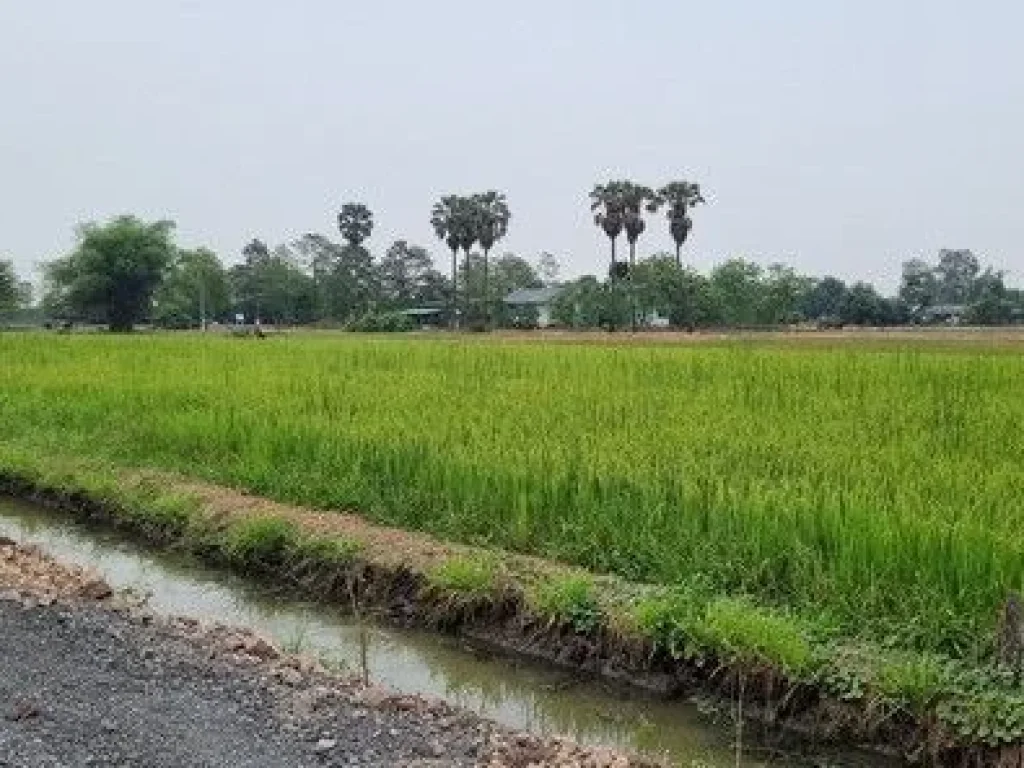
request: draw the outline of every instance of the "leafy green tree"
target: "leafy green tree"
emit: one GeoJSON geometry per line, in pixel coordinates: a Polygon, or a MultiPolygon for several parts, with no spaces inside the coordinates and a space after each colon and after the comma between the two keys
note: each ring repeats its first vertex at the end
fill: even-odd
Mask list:
{"type": "Polygon", "coordinates": [[[758,322],[767,325],[795,323],[803,319],[802,307],[804,296],[813,289],[813,280],[797,274],[792,268],[780,263],[774,263],[769,266],[762,279],[762,297],[758,308],[759,312],[758,322]]]}
{"type": "Polygon", "coordinates": [[[363,242],[371,236],[374,225],[372,211],[363,203],[345,203],[338,214],[338,228],[342,236],[349,245],[355,248],[361,247],[363,242]]]}
{"type": "Polygon", "coordinates": [[[1014,304],[1005,286],[1003,273],[988,268],[974,280],[973,299],[968,311],[967,318],[968,322],[979,325],[1000,325],[1009,323],[1013,320],[1014,304]]]}
{"type": "Polygon", "coordinates": [[[666,212],[669,223],[669,230],[675,245],[675,256],[677,267],[682,270],[681,250],[692,228],[692,220],[689,215],[690,210],[697,205],[706,203],[705,199],[702,195],[699,184],[683,180],[669,183],[658,190],[656,194],[656,207],[666,205],[666,212]]]}
{"type": "Polygon", "coordinates": [[[180,250],[171,266],[165,279],[155,294],[153,316],[154,322],[169,327],[191,327],[197,325],[204,325],[207,320],[224,317],[230,309],[230,296],[227,274],[217,255],[204,247],[193,250],[180,250]]]}
{"type": "Polygon", "coordinates": [[[173,241],[174,224],[169,221],[145,222],[133,216],[121,216],[104,224],[88,223],[78,228],[76,246],[72,253],[47,265],[45,271],[48,293],[46,303],[67,317],[107,323],[113,332],[127,332],[149,315],[153,296],[178,252],[173,241]]]}
{"type": "Polygon", "coordinates": [[[971,250],[956,250],[942,249],[939,254],[938,264],[935,269],[939,298],[943,303],[957,305],[969,303],[974,295],[975,282],[980,272],[980,262],[971,250]]]}
{"type": "Polygon", "coordinates": [[[841,309],[846,298],[847,288],[846,283],[837,277],[827,276],[819,280],[813,280],[811,285],[801,298],[800,303],[800,310],[804,317],[810,320],[839,322],[841,309]]]}
{"type": "Polygon", "coordinates": [[[658,254],[642,261],[637,265],[635,279],[639,305],[644,316],[654,311],[667,318],[672,326],[691,329],[711,324],[716,320],[708,280],[691,268],[680,268],[671,254],[658,254]]]}
{"type": "Polygon", "coordinates": [[[901,282],[898,295],[914,312],[919,313],[923,310],[936,304],[939,300],[939,283],[936,277],[934,269],[925,260],[914,258],[903,263],[901,282]]]}
{"type": "Polygon", "coordinates": [[[857,282],[849,288],[840,310],[840,318],[844,324],[871,326],[887,325],[891,316],[891,309],[885,299],[881,297],[873,286],[865,282],[857,282]]]}
{"type": "Polygon", "coordinates": [[[473,215],[476,231],[476,238],[483,252],[483,310],[485,326],[489,326],[491,321],[491,306],[488,273],[489,254],[494,245],[506,236],[511,217],[505,194],[492,190],[472,197],[473,215]]]}
{"type": "Polygon", "coordinates": [[[19,281],[12,262],[8,260],[0,260],[0,317],[10,316],[18,309],[19,301],[19,281]]]}
{"type": "Polygon", "coordinates": [[[312,276],[315,297],[316,315],[320,318],[345,322],[361,316],[371,310],[379,295],[378,278],[371,255],[362,245],[349,243],[339,244],[320,234],[308,233],[292,244],[298,261],[312,276]]]}
{"type": "Polygon", "coordinates": [[[383,305],[392,309],[400,309],[409,308],[417,304],[429,303],[433,286],[444,280],[433,268],[433,262],[427,250],[421,246],[412,245],[405,240],[398,240],[391,245],[377,265],[377,280],[380,291],[380,300],[383,305]]]}
{"type": "Polygon", "coordinates": [[[758,264],[743,259],[736,258],[727,261],[715,267],[710,274],[710,290],[716,309],[715,315],[722,324],[730,326],[747,326],[757,324],[759,317],[759,310],[762,299],[762,269],[758,264]]]}
{"type": "Polygon", "coordinates": [[[303,271],[297,258],[286,246],[278,246],[272,253],[262,241],[254,240],[243,249],[244,262],[231,268],[228,276],[235,302],[235,311],[258,321],[268,320],[277,323],[308,323],[315,317],[316,297],[315,285],[311,277],[303,271]]]}
{"type": "Polygon", "coordinates": [[[552,317],[557,324],[573,328],[596,328],[600,326],[605,300],[605,286],[594,276],[586,275],[566,285],[553,302],[552,317]]]}

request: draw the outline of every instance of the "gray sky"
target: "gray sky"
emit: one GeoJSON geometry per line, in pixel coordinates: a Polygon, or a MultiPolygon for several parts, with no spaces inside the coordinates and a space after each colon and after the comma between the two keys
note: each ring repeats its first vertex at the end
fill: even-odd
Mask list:
{"type": "MultiPolygon", "coordinates": [[[[344,200],[365,200],[379,223],[370,246],[378,252],[397,236],[426,245],[445,263],[428,224],[429,207],[440,194],[497,188],[506,191],[515,217],[504,248],[533,259],[542,249],[558,254],[568,274],[606,270],[607,242],[591,221],[586,195],[595,182],[624,176],[653,185],[682,176],[703,183],[711,204],[697,212],[687,259],[702,269],[729,256],[786,261],[804,271],[868,279],[890,290],[904,258],[965,246],[1024,283],[1024,5],[1016,0],[777,0],[651,0],[523,0],[505,5],[466,0],[352,2],[347,0],[5,0],[0,12],[0,249],[24,270],[69,248],[75,223],[125,212],[175,219],[184,245],[211,245],[229,262],[251,236],[278,243],[309,231],[333,232],[335,211],[344,200]]],[[[667,249],[672,243],[661,218],[650,223],[641,251],[667,249]]]]}

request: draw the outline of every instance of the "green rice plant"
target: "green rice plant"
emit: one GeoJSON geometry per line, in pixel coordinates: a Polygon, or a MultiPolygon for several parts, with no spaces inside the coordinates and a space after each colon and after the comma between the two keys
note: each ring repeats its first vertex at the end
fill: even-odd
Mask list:
{"type": "MultiPolygon", "coordinates": [[[[754,604],[811,620],[826,612],[842,636],[961,659],[984,659],[991,652],[997,613],[1008,591],[1024,589],[1024,361],[1019,344],[902,341],[793,343],[728,341],[695,345],[540,344],[477,340],[350,337],[324,333],[292,336],[286,344],[246,345],[212,335],[184,334],[134,337],[15,334],[0,336],[0,467],[35,468],[52,488],[72,487],[77,475],[50,457],[121,467],[169,470],[305,506],[358,512],[373,520],[461,541],[508,548],[651,584],[707,583],[713,596],[748,595],[754,604]]],[[[118,495],[117,474],[97,470],[96,493],[118,495]]],[[[172,502],[168,521],[179,520],[172,502]]]]}
{"type": "Polygon", "coordinates": [[[812,646],[802,629],[793,619],[754,605],[744,600],[724,598],[716,600],[707,606],[703,620],[693,625],[696,639],[710,649],[735,662],[754,665],[767,663],[777,667],[793,679],[804,679],[812,669],[815,659],[812,646]]]}

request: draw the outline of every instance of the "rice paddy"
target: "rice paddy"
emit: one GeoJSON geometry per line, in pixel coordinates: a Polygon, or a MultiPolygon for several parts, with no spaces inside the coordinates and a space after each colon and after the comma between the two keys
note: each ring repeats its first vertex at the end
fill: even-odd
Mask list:
{"type": "Polygon", "coordinates": [[[331,509],[355,510],[375,520],[459,540],[548,556],[642,582],[702,588],[716,594],[749,598],[814,620],[824,631],[963,658],[991,656],[997,616],[1009,592],[1024,587],[1024,356],[1013,345],[839,342],[813,345],[720,341],[698,345],[510,344],[492,340],[394,339],[310,334],[259,341],[191,335],[137,337],[25,335],[0,335],[0,446],[48,454],[95,457],[126,466],[163,468],[247,489],[276,499],[331,509]]]}

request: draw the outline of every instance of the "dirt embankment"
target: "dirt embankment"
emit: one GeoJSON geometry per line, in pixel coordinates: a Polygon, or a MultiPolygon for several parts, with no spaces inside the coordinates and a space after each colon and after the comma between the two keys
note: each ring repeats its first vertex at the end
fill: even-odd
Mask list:
{"type": "Polygon", "coordinates": [[[572,743],[515,733],[436,700],[399,695],[331,673],[312,658],[286,654],[262,637],[224,626],[205,626],[188,619],[159,620],[126,596],[115,595],[97,574],[58,563],[34,549],[0,538],[0,692],[0,766],[249,766],[573,766],[599,768],[651,765],[607,750],[587,750],[572,743]]]}

